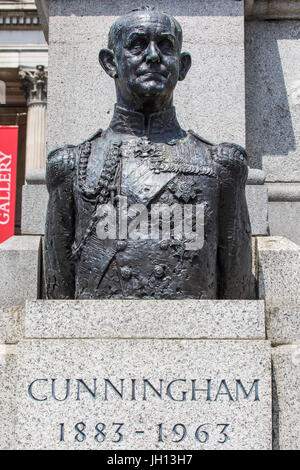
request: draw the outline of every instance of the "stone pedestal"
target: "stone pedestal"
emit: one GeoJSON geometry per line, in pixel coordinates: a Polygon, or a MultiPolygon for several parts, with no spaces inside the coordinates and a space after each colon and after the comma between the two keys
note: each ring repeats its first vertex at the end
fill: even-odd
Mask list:
{"type": "Polygon", "coordinates": [[[2,268],[0,279],[0,306],[20,305],[25,303],[26,299],[37,299],[39,291],[40,260],[41,238],[38,236],[34,237],[28,236],[14,236],[9,239],[0,245],[0,264],[2,268]]]}
{"type": "Polygon", "coordinates": [[[37,236],[15,236],[0,245],[0,263],[1,267],[0,278],[0,343],[16,343],[22,334],[23,314],[23,308],[27,299],[39,299],[41,280],[41,237],[37,236]]]}
{"type": "Polygon", "coordinates": [[[299,287],[300,271],[300,246],[283,237],[257,237],[257,243],[259,278],[259,297],[266,300],[266,321],[267,337],[271,340],[273,344],[292,343],[300,340],[300,291],[299,287]]]}
{"type": "MultiPolygon", "coordinates": [[[[270,352],[273,360],[273,384],[272,391],[273,413],[273,449],[299,449],[299,327],[298,246],[280,237],[257,237],[258,286],[260,301],[208,301],[186,300],[178,301],[160,300],[46,301],[38,300],[27,302],[22,339],[19,344],[18,369],[16,365],[16,348],[2,344],[1,418],[8,422],[6,436],[2,435],[1,448],[17,448],[108,449],[208,449],[231,448],[268,449],[271,445],[271,423],[270,352]],[[273,344],[271,350],[266,335],[273,344]]],[[[16,343],[20,335],[9,340],[16,343]]]]}
{"type": "Polygon", "coordinates": [[[202,449],[271,449],[271,382],[270,345],[264,339],[264,304],[258,301],[143,301],[136,300],[108,301],[40,301],[27,303],[24,340],[20,342],[18,398],[17,441],[19,449],[171,449],[175,450],[202,449]]]}
{"type": "Polygon", "coordinates": [[[299,422],[300,408],[299,390],[300,388],[300,345],[299,344],[285,345],[279,346],[272,349],[273,381],[273,431],[274,437],[273,450],[300,450],[300,426],[299,422]]]}
{"type": "Polygon", "coordinates": [[[17,366],[17,347],[14,345],[6,345],[0,344],[0,414],[2,426],[2,430],[0,434],[0,450],[11,450],[15,448],[16,440],[16,427],[17,405],[17,399],[16,395],[18,375],[17,366]]]}
{"type": "Polygon", "coordinates": [[[273,390],[273,449],[288,449],[293,450],[300,449],[300,402],[299,398],[300,376],[300,295],[299,285],[300,273],[300,246],[282,237],[257,237],[257,245],[259,277],[258,287],[260,298],[264,298],[266,302],[266,330],[267,338],[271,340],[273,346],[272,350],[273,390]]]}

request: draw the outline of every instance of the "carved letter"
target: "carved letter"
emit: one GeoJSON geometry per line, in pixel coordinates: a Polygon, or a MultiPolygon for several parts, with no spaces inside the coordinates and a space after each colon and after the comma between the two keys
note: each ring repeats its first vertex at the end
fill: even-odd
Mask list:
{"type": "Polygon", "coordinates": [[[93,379],[94,381],[94,391],[91,390],[82,379],[77,379],[77,396],[76,401],[80,401],[80,384],[82,384],[89,393],[95,400],[96,398],[96,391],[97,379],[93,379]]]}
{"type": "Polygon", "coordinates": [[[55,394],[55,383],[57,379],[52,379],[52,397],[53,397],[55,401],[63,402],[64,401],[69,397],[70,391],[70,379],[66,379],[66,390],[65,397],[61,399],[57,398],[55,394]]]}
{"type": "Polygon", "coordinates": [[[48,382],[48,380],[46,379],[36,379],[29,385],[28,389],[28,393],[31,399],[35,400],[36,401],[46,401],[48,399],[46,395],[44,398],[37,398],[37,397],[33,395],[32,389],[34,384],[37,382],[48,382]]]}
{"type": "Polygon", "coordinates": [[[144,393],[143,400],[146,401],[147,401],[146,394],[146,385],[149,385],[155,393],[159,398],[162,398],[162,387],[163,381],[164,380],[160,379],[160,391],[158,392],[148,380],[145,380],[143,381],[144,385],[144,393]]]}
{"type": "Polygon", "coordinates": [[[124,379],[120,379],[121,385],[121,391],[120,391],[113,385],[109,379],[104,379],[105,383],[105,396],[104,400],[107,401],[108,401],[107,394],[107,385],[109,385],[116,393],[122,400],[123,398],[123,391],[124,379]]]}
{"type": "Polygon", "coordinates": [[[182,394],[182,398],[180,399],[176,399],[172,396],[171,391],[171,387],[173,383],[178,382],[182,382],[186,383],[186,380],[182,379],[178,379],[171,381],[168,385],[166,392],[166,394],[172,399],[170,400],[177,401],[186,401],[186,397],[187,393],[186,391],[181,392],[182,394]]]}
{"type": "Polygon", "coordinates": [[[245,399],[248,399],[254,387],[255,391],[254,401],[259,401],[258,388],[259,379],[256,379],[254,380],[249,392],[247,393],[241,381],[242,380],[236,380],[236,401],[239,401],[239,387],[242,391],[245,399]]]}
{"type": "Polygon", "coordinates": [[[207,396],[206,401],[211,401],[211,379],[207,379],[207,388],[200,389],[196,389],[196,381],[194,378],[192,381],[192,401],[196,401],[197,400],[196,396],[196,392],[207,392],[207,396]]]}
{"type": "Polygon", "coordinates": [[[216,397],[214,401],[217,401],[220,394],[221,395],[227,395],[229,399],[229,401],[234,401],[227,385],[226,380],[222,380],[219,387],[216,397]],[[222,392],[221,391],[223,387],[225,390],[226,391],[222,392]]]}

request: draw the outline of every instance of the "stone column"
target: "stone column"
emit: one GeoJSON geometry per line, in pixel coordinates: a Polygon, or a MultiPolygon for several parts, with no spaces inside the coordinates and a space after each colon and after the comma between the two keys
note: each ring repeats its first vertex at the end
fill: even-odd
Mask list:
{"type": "Polygon", "coordinates": [[[19,77],[22,83],[26,95],[28,108],[26,144],[26,173],[30,170],[43,167],[46,160],[45,156],[46,152],[45,148],[46,140],[46,119],[47,97],[47,72],[44,66],[39,65],[34,69],[20,68],[19,73],[19,77]]]}

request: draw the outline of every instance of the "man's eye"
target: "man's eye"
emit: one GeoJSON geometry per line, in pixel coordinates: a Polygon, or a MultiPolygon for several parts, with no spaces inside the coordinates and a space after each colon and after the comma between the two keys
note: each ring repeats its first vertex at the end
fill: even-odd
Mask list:
{"type": "Polygon", "coordinates": [[[158,46],[161,51],[166,53],[174,51],[174,45],[171,40],[166,39],[162,39],[158,44],[158,46]]]}
{"type": "Polygon", "coordinates": [[[147,44],[146,40],[142,39],[138,39],[129,44],[129,48],[128,46],[129,51],[135,54],[137,54],[141,52],[147,48],[147,44]]]}

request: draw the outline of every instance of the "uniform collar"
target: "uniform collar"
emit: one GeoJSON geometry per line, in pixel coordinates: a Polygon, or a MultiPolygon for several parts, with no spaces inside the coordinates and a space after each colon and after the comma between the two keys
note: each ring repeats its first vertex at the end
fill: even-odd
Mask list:
{"type": "Polygon", "coordinates": [[[181,128],[177,120],[176,115],[175,107],[171,107],[161,112],[150,114],[148,124],[145,123],[145,116],[141,113],[125,109],[116,104],[113,117],[109,127],[115,132],[117,133],[133,135],[140,137],[145,136],[149,137],[150,140],[157,141],[176,139],[183,137],[185,133],[181,128]]]}

